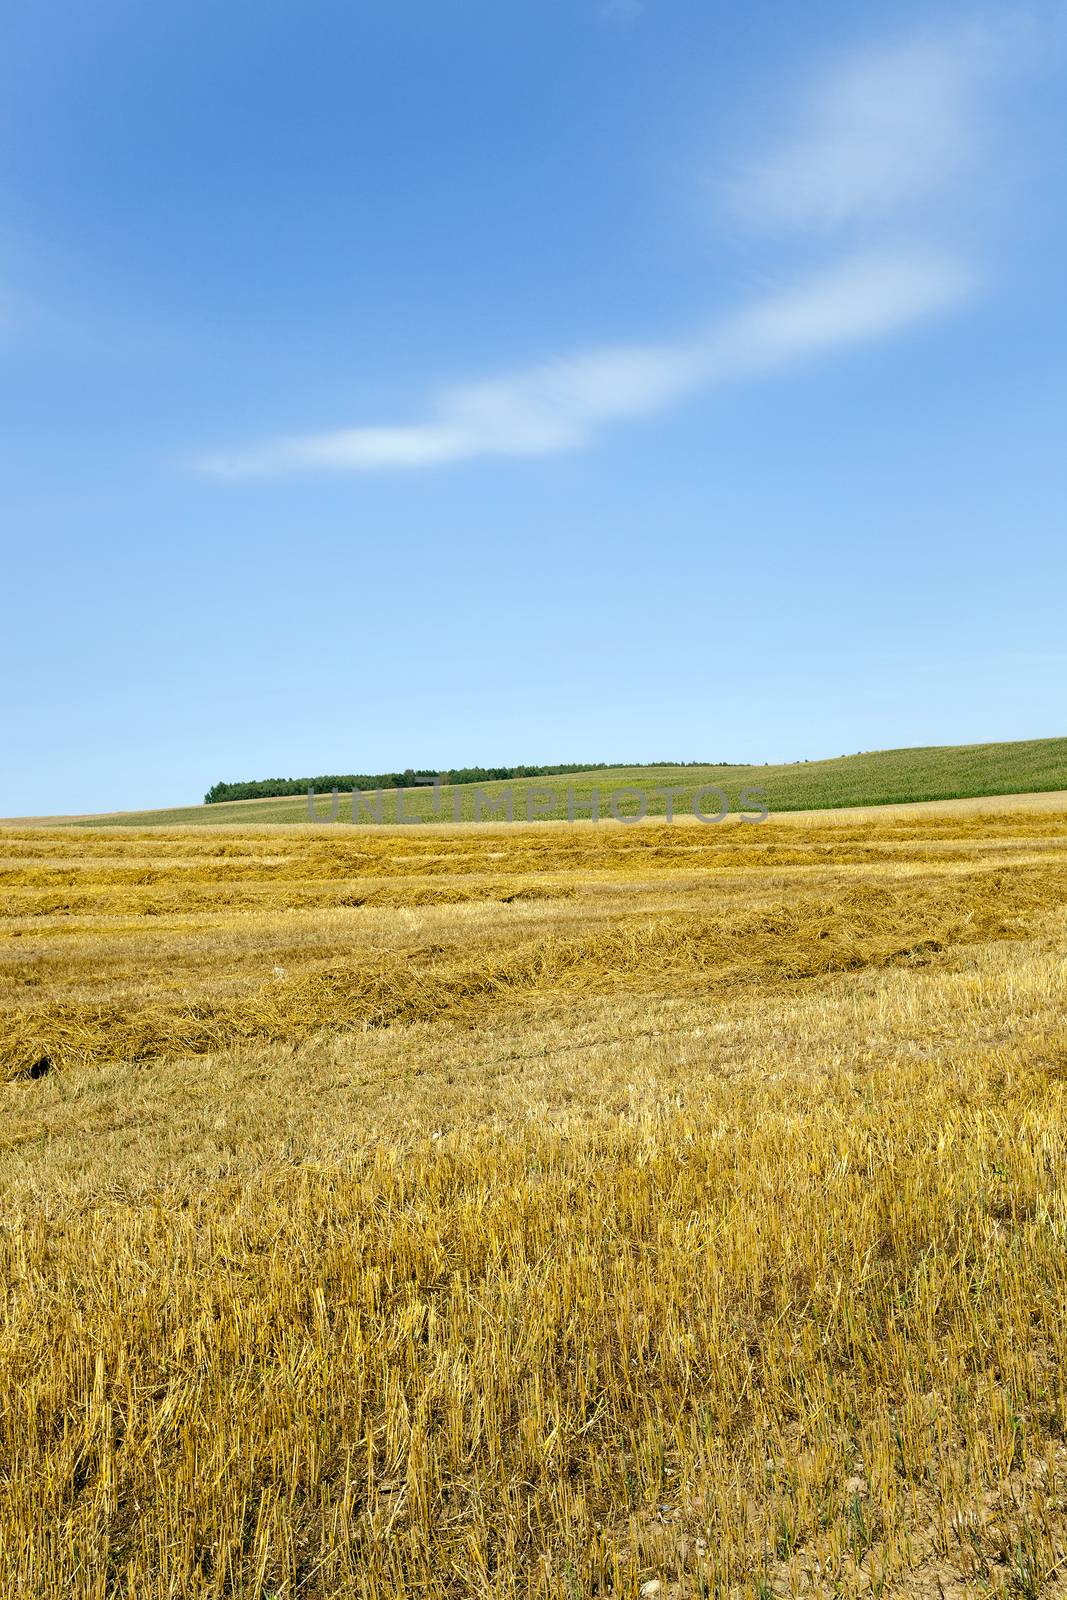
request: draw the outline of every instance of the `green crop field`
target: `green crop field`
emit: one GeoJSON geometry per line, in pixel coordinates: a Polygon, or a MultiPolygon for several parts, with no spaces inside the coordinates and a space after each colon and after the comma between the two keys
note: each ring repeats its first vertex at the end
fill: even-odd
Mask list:
{"type": "MultiPolygon", "coordinates": [[[[403,791],[404,818],[432,821],[476,820],[476,792],[501,803],[510,789],[514,820],[526,820],[530,803],[535,818],[558,819],[589,816],[593,790],[600,792],[602,816],[610,816],[609,795],[622,788],[639,789],[646,798],[648,815],[664,816],[668,806],[665,789],[674,788],[674,813],[689,812],[694,794],[707,785],[724,791],[734,811],[741,810],[741,790],[757,787],[771,813],[934,800],[1067,790],[1067,737],[1040,740],[973,745],[923,747],[862,753],[828,760],[761,766],[655,766],[610,768],[572,775],[442,788],[438,820],[431,788],[403,791]]],[[[80,818],[91,826],[299,823],[309,821],[306,797],[287,797],[80,818]]],[[[381,820],[396,823],[396,791],[387,792],[381,820]]],[[[352,822],[351,792],[339,796],[339,822],[352,822]]],[[[376,822],[371,794],[361,800],[359,821],[376,822]]],[[[636,795],[619,801],[619,815],[634,815],[639,808],[636,795]]],[[[329,796],[316,801],[316,815],[327,820],[332,807],[329,796]]],[[[483,820],[505,820],[503,808],[495,813],[484,807],[483,820]]],[[[709,794],[703,808],[714,816],[718,802],[709,794]]]]}

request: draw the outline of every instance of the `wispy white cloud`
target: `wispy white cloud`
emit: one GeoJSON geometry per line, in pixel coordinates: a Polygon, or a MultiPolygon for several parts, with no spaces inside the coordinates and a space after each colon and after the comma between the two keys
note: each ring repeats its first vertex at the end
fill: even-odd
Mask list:
{"type": "Polygon", "coordinates": [[[744,167],[728,186],[732,205],[744,220],[761,225],[833,228],[855,221],[899,220],[977,166],[989,133],[989,91],[1029,55],[1035,44],[1035,21],[1023,7],[1011,19],[988,20],[941,34],[928,34],[850,57],[821,78],[803,101],[791,133],[766,156],[744,167]]]}
{"type": "MultiPolygon", "coordinates": [[[[803,104],[790,133],[769,154],[736,174],[728,189],[735,211],[762,228],[802,228],[823,241],[833,235],[844,252],[852,224],[862,224],[866,253],[845,255],[831,269],[701,328],[689,340],[593,349],[481,382],[448,387],[432,397],[424,415],[415,422],[357,427],[285,437],[204,460],[204,470],[234,477],[317,469],[360,470],[425,467],[481,457],[535,456],[582,447],[612,422],[653,414],[700,388],[768,371],[846,345],[877,339],[967,301],[979,276],[958,253],[929,243],[948,236],[949,194],[970,169],[979,169],[991,128],[992,92],[1037,56],[1040,40],[1057,32],[1038,26],[1039,11],[1026,6],[941,34],[929,33],[854,56],[823,76],[803,104]]],[[[603,0],[600,16],[623,21],[641,9],[641,0],[603,0]]],[[[1055,0],[1056,16],[1067,16],[1067,0],[1055,0]]]]}
{"type": "Polygon", "coordinates": [[[793,289],[761,301],[699,332],[690,341],[596,349],[487,381],[447,389],[436,398],[426,419],[413,424],[352,428],[275,440],[250,450],[213,456],[201,464],[216,475],[237,477],[322,468],[356,471],[429,466],[479,457],[541,455],[583,446],[610,422],[654,413],[701,387],[768,371],[839,346],[880,338],[918,320],[961,303],[974,287],[971,273],[949,256],[914,253],[854,259],[793,289]]]}

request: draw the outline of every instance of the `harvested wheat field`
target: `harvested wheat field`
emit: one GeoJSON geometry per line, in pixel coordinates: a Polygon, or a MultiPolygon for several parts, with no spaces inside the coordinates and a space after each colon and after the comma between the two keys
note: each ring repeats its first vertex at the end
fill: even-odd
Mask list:
{"type": "Polygon", "coordinates": [[[0,1143],[0,1597],[264,1600],[506,1597],[1055,1594],[1067,1580],[1067,814],[1021,809],[698,824],[140,831],[12,828],[0,834],[0,1076],[4,1115],[0,1143]]]}

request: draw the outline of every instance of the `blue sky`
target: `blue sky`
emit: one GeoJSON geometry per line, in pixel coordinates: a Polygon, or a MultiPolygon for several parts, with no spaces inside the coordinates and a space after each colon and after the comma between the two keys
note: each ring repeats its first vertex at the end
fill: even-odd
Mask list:
{"type": "Polygon", "coordinates": [[[98,0],[90,7],[12,0],[0,39],[0,496],[7,588],[0,814],[76,811],[191,802],[218,778],[558,760],[785,760],[901,745],[1065,734],[1067,553],[1067,11],[1062,4],[1001,6],[716,4],[708,0],[392,0],[388,7],[233,0],[98,0]]]}

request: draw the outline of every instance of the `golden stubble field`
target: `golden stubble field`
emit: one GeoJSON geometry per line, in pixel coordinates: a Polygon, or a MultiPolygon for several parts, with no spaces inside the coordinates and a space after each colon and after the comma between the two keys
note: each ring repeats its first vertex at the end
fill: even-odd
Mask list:
{"type": "Polygon", "coordinates": [[[0,834],[0,1282],[0,1596],[310,1598],[559,1596],[1050,1595],[1067,1579],[1067,1195],[1067,814],[952,808],[915,815],[782,819],[766,824],[184,831],[9,829],[0,834]]]}

